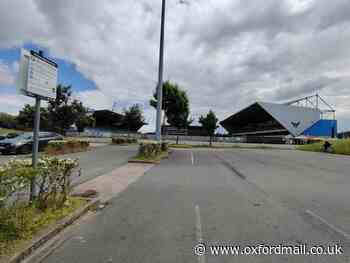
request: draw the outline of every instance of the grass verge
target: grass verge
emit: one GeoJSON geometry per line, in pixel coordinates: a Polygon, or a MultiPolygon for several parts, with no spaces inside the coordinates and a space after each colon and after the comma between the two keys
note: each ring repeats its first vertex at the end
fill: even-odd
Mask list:
{"type": "Polygon", "coordinates": [[[179,148],[181,149],[186,148],[194,148],[193,145],[185,144],[170,144],[169,147],[172,148],[176,148],[174,149],[179,148]]]}
{"type": "MultiPolygon", "coordinates": [[[[333,149],[332,153],[335,154],[350,155],[350,139],[343,139],[339,140],[331,140],[330,142],[332,145],[332,149],[333,149]]],[[[323,152],[323,142],[318,142],[320,143],[316,143],[303,145],[298,146],[297,149],[302,151],[321,152],[323,152]]]]}
{"type": "Polygon", "coordinates": [[[46,211],[42,211],[33,206],[18,205],[14,207],[6,209],[0,209],[0,216],[1,220],[0,225],[0,263],[6,262],[17,252],[21,250],[39,233],[72,213],[87,203],[87,200],[82,198],[70,197],[63,208],[55,210],[47,209],[46,211]]]}
{"type": "Polygon", "coordinates": [[[218,149],[228,149],[232,148],[237,149],[274,149],[273,147],[261,145],[262,146],[253,146],[235,145],[226,145],[228,146],[221,145],[223,146],[217,145],[213,145],[211,146],[203,144],[194,145],[184,144],[173,144],[169,145],[170,148],[179,149],[184,149],[199,148],[218,149]]]}

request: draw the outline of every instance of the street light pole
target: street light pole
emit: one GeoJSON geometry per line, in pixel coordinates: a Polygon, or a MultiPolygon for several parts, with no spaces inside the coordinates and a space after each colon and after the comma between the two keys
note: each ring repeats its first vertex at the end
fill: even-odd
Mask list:
{"type": "Polygon", "coordinates": [[[163,88],[163,77],[164,55],[164,36],[165,20],[166,4],[166,0],[162,0],[162,8],[161,23],[160,42],[159,63],[158,81],[157,90],[157,106],[156,127],[156,137],[157,141],[161,142],[162,138],[161,130],[162,110],[163,88]]]}

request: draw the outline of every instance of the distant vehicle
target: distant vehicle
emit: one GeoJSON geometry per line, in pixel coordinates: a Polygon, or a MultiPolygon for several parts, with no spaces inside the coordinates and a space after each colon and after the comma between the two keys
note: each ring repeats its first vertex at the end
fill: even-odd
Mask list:
{"type": "MultiPolygon", "coordinates": [[[[31,153],[33,144],[33,133],[29,132],[24,132],[26,133],[19,134],[17,137],[13,138],[8,138],[0,141],[0,152],[3,154],[20,154],[31,153]]],[[[53,132],[40,132],[39,135],[39,151],[44,149],[50,141],[55,140],[62,140],[63,136],[53,132]]]]}
{"type": "Polygon", "coordinates": [[[16,137],[20,135],[22,133],[11,132],[13,133],[9,133],[5,135],[0,135],[0,141],[7,139],[11,139],[16,137]]]}
{"type": "Polygon", "coordinates": [[[9,133],[5,136],[9,139],[15,138],[22,134],[23,133],[12,132],[10,133],[9,133]]]}

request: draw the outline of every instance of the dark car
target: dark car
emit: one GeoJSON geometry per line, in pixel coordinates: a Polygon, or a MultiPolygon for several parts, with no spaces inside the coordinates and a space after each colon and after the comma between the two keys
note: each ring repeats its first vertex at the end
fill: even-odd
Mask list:
{"type": "MultiPolygon", "coordinates": [[[[33,133],[29,132],[24,132],[26,133],[21,134],[14,138],[9,139],[5,139],[1,141],[0,142],[0,152],[3,154],[8,154],[29,153],[32,151],[33,141],[33,133]]],[[[50,141],[55,140],[62,140],[63,136],[53,132],[40,132],[39,135],[39,151],[44,149],[50,141]]]]}
{"type": "Polygon", "coordinates": [[[11,139],[16,137],[20,135],[22,133],[13,132],[11,133],[9,133],[5,135],[0,135],[0,141],[7,139],[11,139]]]}

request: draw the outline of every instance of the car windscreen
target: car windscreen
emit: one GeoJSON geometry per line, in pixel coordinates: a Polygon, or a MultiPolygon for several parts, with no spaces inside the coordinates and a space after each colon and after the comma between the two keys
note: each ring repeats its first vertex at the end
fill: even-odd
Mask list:
{"type": "Polygon", "coordinates": [[[32,135],[30,134],[22,134],[18,136],[14,139],[23,140],[31,140],[32,139],[32,135]]]}

